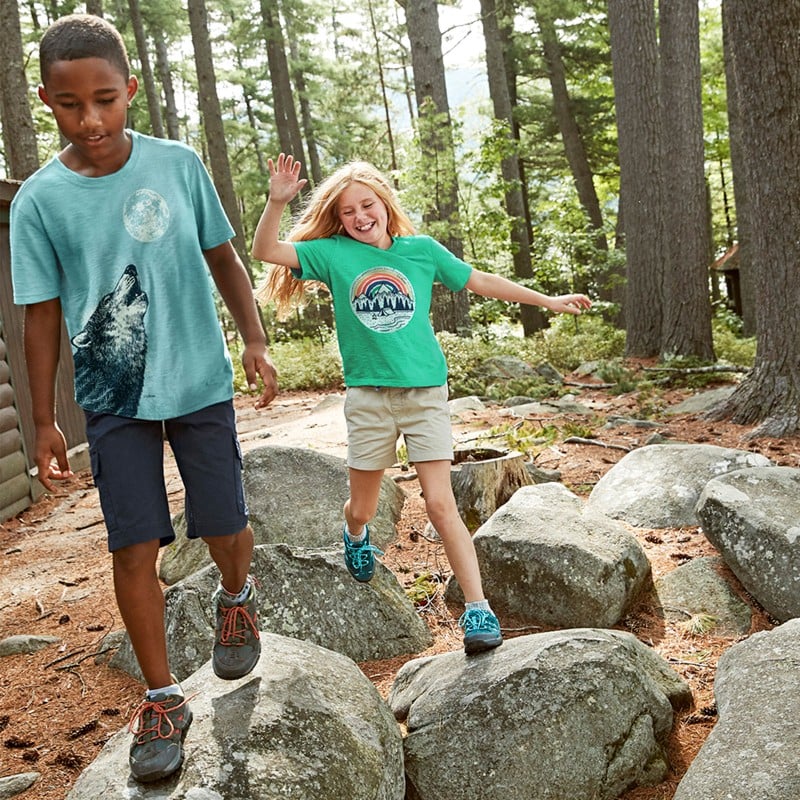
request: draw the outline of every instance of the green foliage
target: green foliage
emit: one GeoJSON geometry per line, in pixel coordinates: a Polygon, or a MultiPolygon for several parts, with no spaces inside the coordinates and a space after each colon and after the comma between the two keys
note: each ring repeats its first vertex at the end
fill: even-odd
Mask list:
{"type": "Polygon", "coordinates": [[[560,315],[553,320],[550,327],[542,335],[544,347],[543,355],[546,360],[558,369],[565,371],[573,371],[584,361],[600,361],[623,357],[625,345],[625,332],[611,326],[598,316],[584,314],[580,316],[560,315]]]}
{"type": "MultiPolygon", "coordinates": [[[[281,390],[327,390],[341,388],[343,381],[341,363],[334,336],[328,336],[321,339],[292,339],[270,345],[270,353],[278,374],[278,382],[281,390]]],[[[234,387],[237,392],[249,393],[241,363],[241,352],[239,340],[237,338],[238,350],[235,345],[230,345],[234,366],[234,387]]]]}
{"type": "Polygon", "coordinates": [[[741,335],[741,320],[731,312],[718,309],[712,322],[712,332],[714,351],[719,361],[732,365],[750,367],[754,364],[756,352],[756,337],[745,337],[741,335]]]}

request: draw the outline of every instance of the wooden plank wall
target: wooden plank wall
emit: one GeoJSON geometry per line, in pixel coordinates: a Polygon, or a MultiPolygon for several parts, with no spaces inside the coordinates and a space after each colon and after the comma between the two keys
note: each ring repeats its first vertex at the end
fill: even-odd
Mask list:
{"type": "MultiPolygon", "coordinates": [[[[32,412],[22,339],[23,309],[14,305],[11,277],[9,237],[9,209],[11,201],[20,185],[17,181],[0,180],[0,335],[2,339],[0,343],[0,518],[7,519],[27,506],[14,510],[23,501],[22,497],[8,504],[3,488],[10,481],[15,488],[8,489],[9,498],[22,488],[23,477],[29,488],[26,494],[30,495],[29,469],[33,466],[34,432],[32,412]],[[19,448],[15,442],[15,437],[19,437],[19,448]]],[[[57,386],[57,412],[58,422],[66,438],[68,449],[85,443],[85,419],[82,411],[74,401],[74,374],[71,350],[66,330],[62,325],[61,356],[57,386]]]]}

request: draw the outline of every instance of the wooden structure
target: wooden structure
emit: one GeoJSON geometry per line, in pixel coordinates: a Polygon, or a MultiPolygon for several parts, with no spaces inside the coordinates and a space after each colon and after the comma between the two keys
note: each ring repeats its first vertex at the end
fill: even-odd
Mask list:
{"type": "MultiPolygon", "coordinates": [[[[23,308],[14,305],[11,277],[9,213],[11,200],[20,186],[19,182],[0,179],[0,521],[10,518],[26,508],[36,496],[39,484],[33,480],[34,427],[23,345],[23,308]]],[[[85,443],[85,421],[83,413],[74,400],[74,375],[70,345],[66,331],[62,328],[61,357],[57,387],[57,412],[59,425],[64,433],[69,449],[85,443]]]]}
{"type": "Polygon", "coordinates": [[[710,266],[711,268],[723,276],[725,284],[728,305],[739,317],[743,316],[741,285],[739,266],[739,246],[737,242],[710,266]]]}

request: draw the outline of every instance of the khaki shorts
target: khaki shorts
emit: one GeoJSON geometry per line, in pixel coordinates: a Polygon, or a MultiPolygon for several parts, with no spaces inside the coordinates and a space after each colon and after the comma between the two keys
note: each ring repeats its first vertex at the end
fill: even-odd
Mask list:
{"type": "Polygon", "coordinates": [[[403,434],[410,462],[453,460],[453,448],[447,385],[436,387],[410,388],[382,387],[351,387],[347,388],[344,408],[348,434],[348,467],[361,470],[375,470],[386,469],[397,462],[397,440],[403,434]]]}

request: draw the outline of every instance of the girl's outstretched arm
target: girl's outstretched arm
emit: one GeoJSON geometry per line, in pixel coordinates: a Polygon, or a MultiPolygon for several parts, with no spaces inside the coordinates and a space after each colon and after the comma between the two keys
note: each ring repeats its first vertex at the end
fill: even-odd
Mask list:
{"type": "Polygon", "coordinates": [[[557,313],[579,314],[583,310],[591,307],[591,301],[585,294],[571,294],[556,296],[549,296],[525,287],[498,275],[473,269],[465,288],[482,296],[489,297],[505,301],[539,306],[557,313]]]}
{"type": "Polygon", "coordinates": [[[294,160],[292,156],[281,153],[275,162],[269,158],[268,163],[270,174],[270,186],[268,200],[256,229],[252,249],[252,257],[265,262],[282,265],[292,268],[300,266],[294,246],[290,242],[280,241],[279,236],[281,218],[287,205],[297,194],[308,181],[298,178],[302,163],[294,160]]]}

